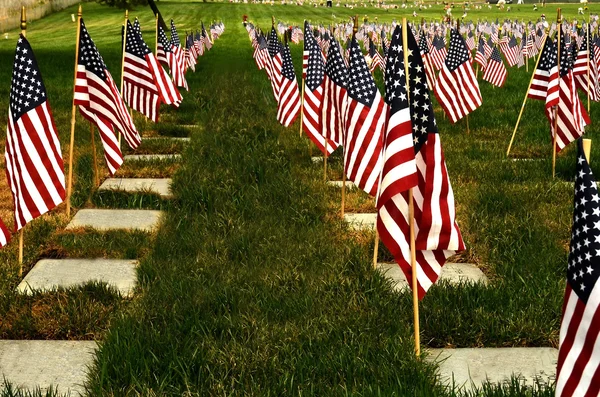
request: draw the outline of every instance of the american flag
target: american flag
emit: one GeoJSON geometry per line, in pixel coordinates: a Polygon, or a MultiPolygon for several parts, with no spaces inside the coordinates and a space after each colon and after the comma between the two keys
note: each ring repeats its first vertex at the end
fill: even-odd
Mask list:
{"type": "Polygon", "coordinates": [[[313,41],[317,42],[314,37],[308,21],[305,20],[304,25],[304,40],[303,51],[302,74],[303,81],[306,77],[306,72],[308,65],[308,61],[310,50],[313,45],[313,41]]]}
{"type": "Polygon", "coordinates": [[[470,29],[467,35],[467,38],[465,42],[470,52],[471,51],[475,48],[475,37],[472,31],[470,29]]]}
{"type": "Polygon", "coordinates": [[[517,42],[515,36],[512,36],[504,48],[503,52],[505,56],[509,66],[511,67],[515,66],[518,62],[518,53],[520,49],[517,42]]]}
{"type": "Polygon", "coordinates": [[[484,70],[487,65],[487,59],[485,55],[485,40],[481,37],[480,36],[478,48],[474,61],[479,64],[484,70]]]}
{"type": "Polygon", "coordinates": [[[112,78],[85,26],[83,19],[81,19],[80,29],[79,54],[76,79],[74,105],[78,105],[81,114],[98,128],[104,148],[105,160],[112,176],[124,161],[115,135],[114,128],[118,129],[124,137],[130,147],[134,149],[140,144],[141,140],[140,136],[112,78]]]}
{"type": "MultiPolygon", "coordinates": [[[[10,93],[5,152],[7,177],[13,198],[14,208],[14,230],[19,230],[32,220],[49,211],[65,200],[65,181],[60,144],[41,74],[31,46],[24,36],[20,35],[16,48],[10,93]]],[[[11,236],[4,224],[0,219],[0,246],[5,246],[11,236]]]]}
{"type": "Polygon", "coordinates": [[[177,61],[180,72],[183,78],[183,82],[175,80],[177,86],[183,87],[187,90],[189,90],[187,82],[185,78],[186,67],[187,63],[186,61],[185,50],[182,46],[173,20],[171,18],[171,50],[174,54],[177,61]]]}
{"type": "Polygon", "coordinates": [[[202,39],[207,50],[211,50],[212,46],[212,42],[204,27],[203,22],[201,24],[201,33],[202,39]]]}
{"type": "Polygon", "coordinates": [[[600,274],[600,240],[598,226],[600,222],[600,201],[596,182],[583,151],[581,138],[578,143],[572,234],[568,261],[566,286],[561,326],[556,385],[556,397],[585,396],[598,396],[600,392],[599,362],[600,348],[598,337],[600,333],[600,310],[600,285],[598,281],[600,274]]]}
{"type": "Polygon", "coordinates": [[[184,72],[185,66],[179,59],[174,50],[174,46],[168,38],[163,29],[159,24],[158,32],[157,59],[162,63],[168,67],[171,73],[173,81],[177,87],[184,87],[187,91],[188,87],[184,72]]]}
{"type": "Polygon", "coordinates": [[[137,33],[135,29],[128,20],[127,28],[124,63],[123,88],[125,99],[129,106],[143,114],[154,122],[158,122],[159,107],[161,102],[178,107],[182,100],[181,96],[160,64],[141,37],[137,33]]]}
{"type": "Polygon", "coordinates": [[[376,195],[382,164],[382,151],[383,137],[387,116],[387,107],[369,71],[363,55],[356,40],[353,36],[350,47],[350,58],[349,77],[347,89],[348,99],[346,114],[345,164],[345,171],[348,178],[364,191],[374,196],[376,195]]]}
{"type": "Polygon", "coordinates": [[[388,58],[386,78],[386,98],[391,107],[389,125],[385,139],[384,162],[377,205],[378,209],[377,229],[383,242],[390,251],[408,279],[412,280],[412,273],[409,235],[408,189],[413,187],[416,260],[417,266],[418,297],[422,299],[432,284],[436,282],[447,258],[464,249],[464,244],[455,217],[454,198],[446,167],[421,59],[418,46],[410,30],[408,32],[409,92],[407,92],[405,76],[399,71],[404,71],[404,59],[401,30],[398,26],[392,37],[391,51],[396,53],[388,58]]]}
{"type": "Polygon", "coordinates": [[[542,46],[544,39],[546,35],[542,29],[540,28],[538,28],[536,32],[535,41],[535,45],[538,50],[540,50],[542,46]]]}
{"type": "Polygon", "coordinates": [[[433,40],[433,47],[431,51],[431,58],[434,66],[438,71],[442,68],[445,61],[447,55],[447,51],[445,47],[444,41],[436,35],[433,40]]]}
{"type": "Polygon", "coordinates": [[[369,50],[368,54],[371,59],[370,70],[372,74],[378,66],[383,72],[385,68],[383,57],[382,59],[382,57],[377,50],[373,41],[370,38],[369,43],[369,50]]]}
{"type": "Polygon", "coordinates": [[[485,57],[486,61],[488,60],[491,55],[494,45],[494,44],[491,39],[490,37],[486,42],[485,40],[484,47],[485,57]]]}
{"type": "Polygon", "coordinates": [[[589,54],[588,52],[588,43],[587,34],[585,34],[582,43],[577,54],[573,69],[573,73],[577,88],[586,93],[588,92],[588,83],[589,85],[589,92],[590,100],[595,101],[600,101],[600,87],[598,79],[598,68],[594,58],[595,58],[594,49],[595,46],[591,46],[589,54]],[[588,69],[588,58],[589,60],[589,72],[588,69]],[[588,72],[589,74],[589,84],[588,81],[588,72]]]}
{"type": "Polygon", "coordinates": [[[557,55],[556,44],[550,40],[546,40],[540,58],[537,69],[535,70],[528,96],[529,98],[533,99],[544,100],[547,107],[557,103],[558,97],[558,76],[557,55]]]}
{"type": "MultiPolygon", "coordinates": [[[[204,43],[202,39],[201,35],[199,31],[196,31],[194,38],[194,45],[196,49],[199,56],[203,56],[204,52],[204,43]]],[[[253,35],[252,39],[254,47],[257,44],[256,41],[256,36],[253,35]]],[[[255,29],[254,31],[253,29],[253,33],[256,33],[255,29]]]]}
{"type": "Polygon", "coordinates": [[[286,44],[282,50],[282,77],[280,85],[277,118],[280,123],[286,127],[290,126],[295,120],[300,112],[300,94],[290,52],[289,46],[286,44]]]}
{"type": "Polygon", "coordinates": [[[268,47],[269,59],[267,65],[267,74],[270,80],[273,93],[275,100],[279,103],[279,88],[281,84],[282,57],[281,50],[281,44],[279,41],[276,30],[273,26],[268,39],[268,47]]]}
{"type": "Polygon", "coordinates": [[[305,40],[305,49],[308,45],[308,63],[306,73],[304,99],[302,106],[302,125],[303,129],[307,135],[315,144],[321,152],[325,153],[325,146],[327,146],[327,154],[331,154],[338,146],[332,141],[328,141],[326,145],[323,133],[322,121],[323,95],[325,82],[324,80],[325,66],[320,48],[315,40],[305,40]]]}
{"type": "Polygon", "coordinates": [[[185,57],[186,67],[190,68],[191,70],[195,72],[195,67],[196,63],[197,55],[196,49],[193,40],[193,36],[189,35],[186,34],[186,45],[184,50],[185,52],[185,57]]]}
{"type": "MultiPolygon", "coordinates": [[[[584,132],[584,127],[591,122],[582,105],[577,92],[573,75],[573,59],[570,55],[566,46],[561,46],[560,53],[560,71],[558,97],[555,104],[550,102],[550,105],[556,105],[558,119],[556,131],[555,130],[555,111],[552,107],[546,107],[546,115],[550,123],[552,138],[556,133],[556,151],[558,152],[568,144],[582,136],[584,132]]],[[[547,99],[547,106],[549,103],[547,99]]]]}
{"type": "Polygon", "coordinates": [[[507,71],[502,60],[500,53],[497,47],[495,47],[488,61],[487,67],[482,79],[498,87],[502,87],[506,80],[507,75],[507,71]]]}
{"type": "Polygon", "coordinates": [[[469,53],[463,39],[456,30],[451,29],[451,33],[450,46],[447,58],[436,82],[435,91],[436,98],[446,113],[449,117],[451,122],[454,123],[478,108],[482,103],[482,99],[478,83],[471,65],[469,62],[469,53]]]}
{"type": "Polygon", "coordinates": [[[347,100],[347,89],[348,71],[342,58],[340,45],[333,39],[329,48],[326,65],[325,64],[324,85],[322,119],[323,134],[325,138],[331,140],[337,145],[343,145],[345,121],[345,112],[347,100]]]}
{"type": "Polygon", "coordinates": [[[427,39],[426,34],[422,34],[420,38],[419,46],[422,59],[425,69],[428,87],[435,87],[436,76],[434,67],[431,58],[428,47],[427,39]]]}
{"type": "Polygon", "coordinates": [[[253,56],[256,62],[258,69],[262,69],[269,70],[267,66],[270,62],[270,56],[269,56],[267,40],[265,39],[264,35],[260,34],[257,41],[258,43],[253,56]]]}

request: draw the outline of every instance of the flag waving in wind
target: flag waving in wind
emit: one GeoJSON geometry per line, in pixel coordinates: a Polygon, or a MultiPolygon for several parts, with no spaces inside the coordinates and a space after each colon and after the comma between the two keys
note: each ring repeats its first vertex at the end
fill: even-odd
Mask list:
{"type": "Polygon", "coordinates": [[[378,210],[377,229],[383,242],[393,255],[408,280],[412,280],[412,273],[409,235],[408,190],[413,186],[414,208],[414,221],[418,295],[420,300],[438,278],[442,267],[448,258],[465,247],[455,217],[454,198],[440,142],[419,49],[412,32],[408,29],[409,92],[407,91],[402,40],[402,28],[398,25],[392,37],[386,72],[386,99],[391,106],[389,124],[385,138],[384,161],[377,204],[378,210]]]}
{"type": "MultiPolygon", "coordinates": [[[[31,46],[24,36],[20,34],[16,49],[11,86],[5,151],[6,172],[14,203],[14,229],[19,230],[32,220],[49,211],[65,200],[65,181],[60,144],[50,107],[46,95],[46,91],[38,65],[31,46]]],[[[10,236],[4,224],[0,220],[0,246],[4,246],[8,241],[10,236]]]]}
{"type": "Polygon", "coordinates": [[[286,127],[290,126],[296,119],[300,111],[300,95],[296,76],[293,65],[289,47],[286,43],[282,50],[282,74],[281,83],[279,91],[279,96],[277,118],[280,123],[286,127]]]}
{"type": "Polygon", "coordinates": [[[80,28],[79,55],[77,69],[74,104],[78,106],[82,115],[97,126],[104,147],[105,159],[111,175],[115,173],[123,161],[121,152],[115,135],[114,128],[119,130],[130,147],[134,150],[140,144],[141,139],[123,100],[103,60],[89,34],[82,18],[80,28]]]}

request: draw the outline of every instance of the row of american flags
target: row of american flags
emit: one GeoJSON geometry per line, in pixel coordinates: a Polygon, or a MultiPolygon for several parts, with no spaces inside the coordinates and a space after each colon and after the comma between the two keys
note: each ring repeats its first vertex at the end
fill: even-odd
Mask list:
{"type": "MultiPolygon", "coordinates": [[[[112,77],[82,18],[80,9],[78,23],[73,100],[73,129],[76,109],[98,130],[104,151],[104,158],[110,175],[114,175],[123,163],[123,157],[117,133],[121,135],[131,149],[137,149],[142,139],[134,123],[133,109],[157,123],[161,104],[178,107],[183,98],[177,87],[187,88],[185,77],[189,69],[193,70],[199,56],[210,50],[214,41],[224,32],[224,24],[214,23],[207,32],[202,23],[202,31],[186,34],[185,45],[180,42],[175,25],[171,20],[170,39],[166,35],[161,25],[157,23],[159,40],[154,54],[143,38],[139,21],[126,21],[122,30],[123,57],[122,72],[122,83],[120,89],[112,77]]],[[[14,231],[20,230],[29,222],[55,208],[67,198],[69,190],[65,181],[64,165],[59,138],[41,71],[29,42],[22,33],[17,42],[13,66],[5,153],[6,173],[14,204],[14,231]]],[[[0,219],[0,246],[4,246],[10,241],[11,233],[0,219]]]]}
{"type": "MultiPolygon", "coordinates": [[[[503,24],[465,24],[456,26],[424,25],[407,27],[407,46],[402,43],[402,27],[394,22],[389,26],[364,25],[353,32],[351,24],[342,24],[329,29],[304,23],[304,29],[274,24],[266,34],[251,23],[246,26],[254,51],[253,56],[259,69],[265,71],[277,104],[277,120],[287,127],[300,118],[303,131],[326,157],[339,147],[343,149],[344,171],[348,179],[377,200],[377,233],[410,281],[415,270],[418,296],[421,300],[438,278],[446,259],[465,248],[456,219],[454,197],[440,141],[431,98],[433,94],[453,124],[481,106],[482,99],[474,65],[483,71],[482,79],[500,88],[507,79],[506,65],[523,67],[528,58],[538,58],[528,96],[546,102],[546,113],[558,150],[581,137],[590,120],[577,91],[583,91],[593,102],[598,100],[598,39],[587,32],[597,29],[597,17],[592,23],[579,30],[568,24],[503,24]],[[288,41],[294,43],[303,42],[302,82],[298,84],[288,41]],[[414,240],[416,267],[411,267],[409,190],[414,198],[414,240]],[[373,77],[375,68],[381,68],[385,85],[384,96],[380,93],[373,77]],[[447,49],[444,29],[448,30],[449,43],[447,49]],[[284,44],[279,40],[279,33],[284,35],[284,44]]],[[[600,394],[600,289],[600,250],[591,246],[600,242],[597,186],[581,149],[578,157],[574,220],[557,369],[557,396],[596,396],[600,394]]]]}

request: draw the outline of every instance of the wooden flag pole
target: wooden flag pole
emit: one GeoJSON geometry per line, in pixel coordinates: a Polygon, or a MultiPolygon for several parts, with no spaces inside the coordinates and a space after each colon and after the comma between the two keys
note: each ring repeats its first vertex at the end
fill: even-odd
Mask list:
{"type": "Polygon", "coordinates": [[[540,61],[545,43],[548,37],[547,31],[546,34],[542,42],[541,47],[542,49],[539,54],[527,89],[525,95],[517,121],[507,150],[506,155],[508,157],[519,125],[527,100],[529,91],[533,82],[536,70],[540,61]]]}
{"type": "MultiPolygon", "coordinates": [[[[304,108],[305,83],[305,74],[304,69],[302,73],[301,90],[301,99],[300,103],[301,111],[300,117],[299,136],[302,136],[303,128],[304,108]]],[[[304,28],[306,25],[306,20],[304,20],[304,28]]],[[[306,34],[306,32],[303,33],[306,34]]],[[[303,62],[304,64],[304,59],[303,62]]]]}
{"type": "MultiPolygon", "coordinates": [[[[527,51],[527,56],[524,56],[525,60],[526,72],[528,72],[528,69],[529,51],[527,51]]],[[[526,47],[527,47],[529,39],[528,29],[526,29],[526,34],[525,38],[526,42],[525,43],[526,47]]],[[[537,70],[537,66],[536,64],[536,68],[537,70]]]]}
{"type": "MultiPolygon", "coordinates": [[[[558,30],[557,45],[557,66],[560,80],[561,62],[561,47],[562,25],[561,10],[559,7],[557,10],[557,26],[558,30]]],[[[554,110],[554,132],[553,137],[552,160],[552,174],[553,178],[555,177],[556,165],[556,146],[557,142],[558,114],[558,104],[554,110]]]]}
{"type": "Polygon", "coordinates": [[[587,36],[586,38],[587,40],[587,108],[588,114],[590,111],[590,57],[591,47],[589,31],[589,25],[590,27],[589,21],[590,17],[589,16],[589,10],[588,12],[588,20],[586,32],[587,36]]]}
{"type": "MultiPolygon", "coordinates": [[[[23,272],[23,261],[24,239],[24,227],[22,227],[19,232],[19,241],[18,260],[19,268],[18,272],[18,276],[21,277],[23,272]]],[[[26,38],[27,21],[26,23],[26,11],[25,6],[22,6],[21,13],[20,28],[21,26],[21,34],[26,38]]]]}
{"type": "Polygon", "coordinates": [[[158,56],[158,51],[159,33],[159,16],[157,12],[155,15],[155,56],[158,56]]]}
{"type": "MultiPolygon", "coordinates": [[[[418,358],[420,355],[420,330],[418,289],[416,256],[415,245],[414,222],[414,210],[413,189],[411,188],[408,193],[409,199],[409,214],[408,218],[409,228],[409,238],[411,257],[412,280],[411,281],[413,301],[413,305],[415,340],[415,353],[418,358]]],[[[403,18],[402,25],[402,31],[404,63],[406,82],[407,99],[410,104],[409,69],[407,35],[407,27],[406,18],[403,18]]],[[[457,30],[458,28],[458,21],[457,23],[457,30]]]]}
{"type": "Polygon", "coordinates": [[[73,158],[74,138],[76,118],[75,89],[77,78],[80,34],[80,29],[82,14],[82,8],[79,4],[77,22],[76,43],[75,56],[74,75],[73,98],[72,109],[71,126],[70,137],[69,160],[67,192],[66,203],[66,212],[67,218],[70,218],[71,201],[70,203],[72,187],[73,165],[73,158]]]}
{"type": "MultiPolygon", "coordinates": [[[[122,56],[121,72],[120,81],[120,90],[121,96],[124,100],[124,90],[123,92],[124,84],[124,69],[125,55],[127,35],[128,12],[128,10],[125,10],[125,19],[123,27],[124,27],[123,31],[122,56]]],[[[121,148],[122,134],[120,131],[118,139],[119,148],[121,148]]]]}
{"type": "Polygon", "coordinates": [[[99,187],[99,174],[97,161],[97,157],[95,141],[94,126],[92,122],[90,122],[90,126],[91,140],[93,152],[94,172],[95,187],[99,187]]]}
{"type": "Polygon", "coordinates": [[[591,146],[592,142],[591,139],[583,139],[582,144],[583,142],[583,146],[584,154],[588,162],[588,164],[592,161],[590,160],[591,152],[591,146]]]}

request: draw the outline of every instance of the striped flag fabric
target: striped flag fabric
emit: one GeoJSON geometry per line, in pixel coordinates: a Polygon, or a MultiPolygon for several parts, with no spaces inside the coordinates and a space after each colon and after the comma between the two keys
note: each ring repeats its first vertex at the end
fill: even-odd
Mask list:
{"type": "Polygon", "coordinates": [[[484,50],[486,62],[488,60],[491,55],[494,45],[494,44],[491,39],[492,38],[488,38],[488,40],[484,42],[484,50]]]}
{"type": "Polygon", "coordinates": [[[566,285],[559,341],[559,353],[557,362],[556,397],[589,396],[598,396],[600,392],[600,345],[599,341],[600,327],[600,285],[598,281],[600,274],[600,245],[597,226],[600,221],[598,191],[596,182],[584,153],[581,138],[578,143],[572,232],[566,277],[566,285]]]}
{"type": "Polygon", "coordinates": [[[558,97],[555,102],[549,103],[547,98],[546,105],[546,115],[550,123],[551,133],[552,138],[556,133],[556,151],[558,152],[571,142],[577,139],[583,135],[585,126],[591,122],[581,102],[577,92],[573,75],[573,59],[569,51],[566,46],[561,46],[560,53],[560,64],[558,97]],[[556,106],[557,121],[555,124],[555,110],[548,105],[556,106]]]}
{"type": "Polygon", "coordinates": [[[485,55],[485,40],[481,37],[480,36],[478,47],[474,61],[480,65],[482,69],[483,71],[487,65],[487,58],[485,55]]]}
{"type": "Polygon", "coordinates": [[[399,56],[389,56],[386,77],[386,96],[391,108],[383,155],[384,161],[377,203],[378,212],[377,229],[381,240],[392,254],[408,280],[412,280],[408,202],[408,189],[413,187],[414,207],[414,222],[418,296],[421,300],[439,277],[442,267],[449,257],[464,249],[464,243],[455,218],[454,197],[445,162],[422,64],[417,43],[409,29],[408,33],[409,89],[407,93],[405,76],[394,74],[391,70],[404,70],[401,36],[394,33],[392,48],[396,48],[399,56]]]}
{"type": "Polygon", "coordinates": [[[372,196],[376,196],[382,164],[382,153],[383,137],[387,116],[387,107],[368,69],[366,62],[355,37],[351,39],[349,76],[347,90],[348,95],[345,132],[346,132],[344,166],[347,177],[360,188],[372,196]]]}
{"type": "Polygon", "coordinates": [[[577,53],[573,69],[573,76],[574,76],[577,88],[587,94],[589,85],[589,96],[591,101],[600,101],[600,87],[598,79],[598,66],[594,60],[595,56],[594,51],[594,46],[589,47],[588,43],[587,34],[584,34],[583,40],[578,52],[577,53]],[[588,56],[589,58],[589,73],[588,70],[588,56]],[[588,82],[588,74],[589,76],[589,84],[588,82]]]}
{"type": "Polygon", "coordinates": [[[465,42],[470,52],[471,51],[474,49],[475,49],[475,37],[472,31],[470,29],[467,34],[467,38],[466,38],[465,42]]]}
{"type": "Polygon", "coordinates": [[[431,89],[435,86],[436,76],[434,66],[432,62],[431,57],[429,50],[427,41],[426,34],[422,34],[420,38],[419,44],[420,52],[425,69],[428,87],[431,89]]]}
{"type": "Polygon", "coordinates": [[[304,100],[302,104],[302,124],[303,130],[319,149],[323,154],[327,145],[327,155],[330,155],[338,146],[332,141],[326,141],[323,134],[322,120],[323,96],[325,81],[324,77],[325,71],[325,66],[322,55],[321,49],[315,40],[305,40],[305,49],[308,45],[308,61],[306,73],[305,84],[304,100]]]}
{"type": "Polygon", "coordinates": [[[253,56],[259,70],[263,69],[268,70],[267,67],[268,63],[270,63],[270,58],[268,50],[268,46],[267,42],[265,38],[261,33],[257,40],[257,45],[253,56]]]}
{"type": "Polygon", "coordinates": [[[483,80],[487,81],[493,85],[498,87],[502,87],[506,80],[507,75],[507,71],[505,67],[499,51],[497,47],[495,47],[488,61],[487,67],[483,76],[483,80]]]}
{"type": "Polygon", "coordinates": [[[115,84],[113,79],[86,28],[83,19],[81,19],[80,30],[79,53],[75,88],[74,105],[79,106],[80,113],[98,128],[104,148],[105,160],[112,176],[123,162],[122,154],[115,134],[114,129],[119,130],[130,147],[134,150],[140,144],[141,138],[115,84]]]}
{"type": "Polygon", "coordinates": [[[559,89],[558,80],[557,51],[556,44],[550,40],[546,40],[540,58],[537,69],[535,70],[528,96],[530,98],[546,101],[546,107],[555,105],[558,99],[558,93],[559,89]]]}
{"type": "Polygon", "coordinates": [[[181,95],[175,87],[172,81],[142,38],[128,20],[124,61],[123,88],[125,100],[129,106],[143,114],[154,122],[158,122],[159,108],[161,102],[178,107],[182,100],[181,95]]]}
{"type": "Polygon", "coordinates": [[[289,46],[286,44],[282,50],[282,77],[280,85],[277,118],[280,123],[286,127],[290,126],[295,120],[297,118],[300,111],[300,94],[290,52],[289,46]]]}
{"type": "Polygon", "coordinates": [[[431,51],[431,58],[434,66],[436,70],[440,70],[443,66],[447,55],[447,49],[446,51],[444,40],[436,35],[433,40],[433,47],[431,51]]]}
{"type": "Polygon", "coordinates": [[[378,66],[382,71],[385,71],[385,67],[383,58],[379,53],[376,48],[374,43],[370,38],[369,41],[369,50],[368,54],[371,60],[370,68],[370,72],[373,73],[378,66]]]}
{"type": "MultiPolygon", "coordinates": [[[[59,140],[50,106],[47,99],[47,94],[37,62],[30,44],[24,36],[20,34],[16,48],[10,93],[5,151],[6,173],[13,199],[14,209],[14,231],[19,230],[32,220],[49,211],[65,200],[65,184],[64,167],[59,140]]],[[[0,246],[6,245],[11,237],[4,223],[0,219],[0,246]]]]}
{"type": "Polygon", "coordinates": [[[177,87],[182,87],[188,90],[188,87],[184,72],[184,64],[182,64],[174,51],[174,46],[168,38],[163,28],[159,25],[158,30],[158,35],[157,58],[161,63],[169,68],[173,81],[177,87]]]}
{"type": "Polygon", "coordinates": [[[482,99],[478,83],[471,65],[469,61],[469,53],[463,39],[455,29],[451,29],[449,53],[445,63],[439,74],[434,91],[438,101],[448,116],[451,122],[455,123],[482,105],[482,99]]]}
{"type": "Polygon", "coordinates": [[[276,30],[273,26],[269,35],[267,48],[269,55],[269,60],[267,64],[268,69],[267,74],[270,80],[273,93],[275,100],[279,103],[279,89],[281,82],[282,75],[281,74],[282,63],[281,44],[279,41],[276,30]]]}
{"type": "Polygon", "coordinates": [[[306,79],[306,73],[308,65],[308,60],[311,48],[313,44],[313,41],[317,42],[316,41],[311,30],[309,23],[305,19],[304,24],[304,38],[303,51],[302,74],[302,80],[306,79]]]}
{"type": "Polygon", "coordinates": [[[510,67],[515,66],[518,62],[518,53],[520,50],[515,36],[512,36],[508,42],[503,52],[505,56],[507,62],[510,67]]]}
{"type": "Polygon", "coordinates": [[[347,91],[348,71],[342,57],[340,44],[333,38],[327,55],[327,61],[325,67],[322,118],[323,135],[327,139],[329,139],[337,145],[343,145],[345,122],[345,112],[347,100],[347,91]]]}

